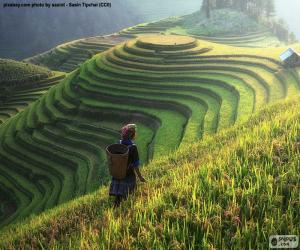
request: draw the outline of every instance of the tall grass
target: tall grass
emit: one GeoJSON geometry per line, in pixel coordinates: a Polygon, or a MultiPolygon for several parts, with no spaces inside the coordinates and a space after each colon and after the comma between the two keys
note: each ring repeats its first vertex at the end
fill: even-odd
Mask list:
{"type": "Polygon", "coordinates": [[[35,216],[17,224],[9,226],[0,233],[0,249],[42,248],[63,249],[69,248],[74,249],[232,249],[268,249],[268,237],[273,234],[299,234],[300,224],[299,211],[300,131],[300,98],[298,97],[285,101],[264,109],[245,123],[220,132],[216,135],[206,137],[203,141],[197,142],[179,150],[169,156],[153,161],[143,169],[148,180],[146,184],[140,185],[135,193],[117,209],[112,209],[110,200],[107,196],[107,186],[92,194],[62,205],[39,216],[35,216]]]}

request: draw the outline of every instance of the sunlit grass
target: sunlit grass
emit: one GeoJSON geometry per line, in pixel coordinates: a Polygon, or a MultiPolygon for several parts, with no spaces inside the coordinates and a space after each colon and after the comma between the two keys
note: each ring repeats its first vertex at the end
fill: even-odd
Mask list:
{"type": "Polygon", "coordinates": [[[24,223],[10,226],[2,232],[0,246],[7,247],[43,246],[45,248],[62,249],[66,248],[95,249],[138,249],[142,248],[157,249],[165,249],[171,246],[175,249],[223,248],[256,249],[264,249],[268,247],[268,236],[274,234],[299,234],[299,169],[300,163],[299,152],[300,148],[299,95],[292,100],[281,102],[261,111],[245,123],[220,132],[214,136],[209,136],[202,141],[194,143],[165,157],[153,161],[142,170],[149,182],[139,186],[137,192],[122,204],[120,208],[113,210],[107,195],[107,188],[102,188],[97,192],[56,208],[40,216],[29,219],[24,223]]]}
{"type": "Polygon", "coordinates": [[[155,35],[151,34],[153,35],[144,35],[139,37],[139,42],[141,42],[143,44],[147,45],[147,44],[151,46],[152,45],[166,46],[175,45],[184,45],[189,44],[195,42],[195,39],[191,37],[185,36],[171,35],[167,36],[155,35]]]}
{"type": "MultiPolygon", "coordinates": [[[[1,180],[12,190],[12,197],[19,197],[20,203],[27,202],[29,209],[10,220],[16,220],[26,216],[32,212],[37,213],[78,196],[94,190],[99,186],[107,184],[109,177],[106,166],[105,151],[106,145],[118,142],[120,129],[127,122],[137,122],[140,128],[141,136],[137,141],[143,165],[151,158],[160,158],[176,149],[183,150],[189,147],[192,143],[216,132],[247,120],[254,110],[258,110],[267,104],[296,93],[299,88],[299,81],[296,70],[286,70],[275,56],[281,49],[255,49],[233,47],[182,36],[146,35],[121,44],[88,60],[62,82],[50,89],[19,116],[9,121],[5,127],[0,127],[3,149],[0,154],[8,159],[1,167],[2,173],[7,176],[1,180]],[[18,177],[9,180],[10,170],[22,171],[24,177],[22,182],[18,183],[18,177]],[[33,187],[22,197],[19,193],[26,189],[26,180],[33,187]],[[47,178],[44,182],[34,181],[37,173],[47,178]],[[39,197],[44,197],[38,205],[39,197]],[[30,175],[25,175],[28,170],[30,175]]],[[[2,224],[8,224],[10,217],[2,224]]],[[[83,47],[92,45],[82,44],[83,47]]]]}

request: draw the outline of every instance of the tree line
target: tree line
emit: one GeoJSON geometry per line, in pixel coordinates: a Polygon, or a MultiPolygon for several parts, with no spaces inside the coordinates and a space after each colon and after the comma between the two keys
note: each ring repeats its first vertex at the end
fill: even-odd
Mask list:
{"type": "Polygon", "coordinates": [[[282,19],[278,21],[275,17],[275,5],[274,0],[203,0],[203,4],[201,10],[205,12],[207,18],[211,18],[211,10],[217,9],[228,8],[243,12],[259,21],[271,29],[274,34],[281,40],[289,43],[293,43],[297,41],[294,33],[289,31],[288,27],[282,19]]]}
{"type": "Polygon", "coordinates": [[[216,9],[229,8],[238,10],[247,13],[247,14],[256,18],[265,17],[269,17],[273,15],[275,11],[275,9],[274,0],[204,0],[203,3],[202,8],[205,10],[207,18],[210,18],[210,13],[212,9],[216,9]]]}

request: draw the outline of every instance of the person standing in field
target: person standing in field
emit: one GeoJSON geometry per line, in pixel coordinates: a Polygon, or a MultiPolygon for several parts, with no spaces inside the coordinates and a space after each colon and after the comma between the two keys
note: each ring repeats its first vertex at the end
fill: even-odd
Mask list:
{"type": "Polygon", "coordinates": [[[132,193],[136,187],[136,174],[141,182],[145,182],[145,180],[141,173],[139,169],[140,165],[138,150],[136,145],[133,140],[137,137],[137,126],[134,124],[128,124],[121,128],[121,138],[120,143],[129,147],[128,163],[128,167],[125,179],[117,179],[112,176],[112,181],[110,185],[109,194],[111,196],[115,196],[114,207],[118,207],[123,199],[127,199],[128,195],[132,193]]]}

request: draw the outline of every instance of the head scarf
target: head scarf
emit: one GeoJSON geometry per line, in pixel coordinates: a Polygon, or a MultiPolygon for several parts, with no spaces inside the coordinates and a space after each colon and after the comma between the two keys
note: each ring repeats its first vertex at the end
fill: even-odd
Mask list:
{"type": "Polygon", "coordinates": [[[129,139],[130,140],[134,137],[136,130],[137,127],[136,124],[128,124],[124,126],[123,126],[121,130],[121,135],[123,140],[129,139]]]}

